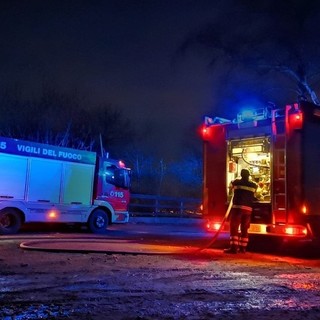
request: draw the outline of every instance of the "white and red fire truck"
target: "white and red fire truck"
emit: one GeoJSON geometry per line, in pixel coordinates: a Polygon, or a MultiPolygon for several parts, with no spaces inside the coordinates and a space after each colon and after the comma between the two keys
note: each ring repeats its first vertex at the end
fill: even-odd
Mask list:
{"type": "Polygon", "coordinates": [[[91,231],[95,233],[104,232],[110,223],[127,223],[129,218],[128,209],[130,195],[129,191],[130,181],[130,171],[122,162],[103,157],[98,157],[97,153],[20,140],[0,137],[0,234],[10,234],[18,232],[23,223],[34,222],[53,222],[86,224],[91,231]]]}
{"type": "MultiPolygon", "coordinates": [[[[231,198],[229,187],[231,181],[239,177],[242,168],[249,169],[252,179],[259,185],[251,221],[249,233],[297,238],[319,239],[320,235],[320,107],[307,102],[301,102],[288,105],[283,109],[268,108],[245,110],[237,115],[236,119],[231,121],[223,118],[212,118],[206,117],[201,131],[204,142],[204,174],[203,197],[203,211],[208,220],[207,226],[209,230],[218,230],[221,224],[231,198]]],[[[227,223],[222,230],[227,230],[227,223]]]]}

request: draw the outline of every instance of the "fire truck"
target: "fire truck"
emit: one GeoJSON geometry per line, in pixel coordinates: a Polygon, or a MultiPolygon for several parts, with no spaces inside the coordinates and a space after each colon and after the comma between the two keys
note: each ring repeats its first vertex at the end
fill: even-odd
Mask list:
{"type": "Polygon", "coordinates": [[[230,187],[231,181],[239,177],[241,169],[245,168],[249,170],[253,181],[258,184],[249,232],[251,234],[277,236],[294,239],[320,239],[320,107],[308,102],[303,101],[298,103],[287,105],[283,108],[268,107],[262,108],[241,110],[234,120],[205,117],[201,130],[204,146],[203,212],[208,222],[206,227],[210,230],[217,230],[228,231],[228,223],[220,227],[232,197],[230,187]]]}
{"type": "Polygon", "coordinates": [[[129,218],[128,209],[130,195],[129,191],[130,183],[130,169],[126,168],[123,162],[110,159],[106,157],[100,157],[94,152],[74,149],[8,138],[0,137],[0,234],[12,234],[17,233],[24,223],[50,222],[86,224],[91,232],[98,233],[104,232],[110,223],[127,223],[129,218]]]}

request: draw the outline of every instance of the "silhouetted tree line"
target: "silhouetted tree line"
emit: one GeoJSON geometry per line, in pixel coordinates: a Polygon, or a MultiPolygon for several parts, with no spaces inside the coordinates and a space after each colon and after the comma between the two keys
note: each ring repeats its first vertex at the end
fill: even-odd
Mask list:
{"type": "Polygon", "coordinates": [[[170,162],[156,156],[150,147],[144,145],[143,133],[139,132],[129,120],[124,117],[123,113],[111,104],[107,104],[89,107],[79,99],[78,95],[71,95],[61,94],[51,89],[44,89],[40,97],[36,99],[26,99],[19,94],[19,90],[13,90],[5,92],[1,95],[0,106],[0,135],[8,137],[97,152],[101,154],[101,148],[113,158],[124,160],[127,166],[132,169],[132,192],[136,193],[153,194],[187,197],[201,197],[201,154],[189,154],[182,159],[170,162]]]}
{"type": "Polygon", "coordinates": [[[0,130],[1,134],[6,136],[56,145],[66,147],[96,151],[100,150],[99,136],[101,135],[112,151],[116,151],[120,144],[124,146],[131,143],[134,136],[132,128],[128,120],[123,117],[120,111],[115,110],[110,104],[103,105],[90,108],[83,106],[76,96],[68,96],[57,92],[53,90],[44,90],[40,98],[31,100],[22,98],[17,92],[7,92],[2,95],[0,108],[1,108],[0,130]]]}

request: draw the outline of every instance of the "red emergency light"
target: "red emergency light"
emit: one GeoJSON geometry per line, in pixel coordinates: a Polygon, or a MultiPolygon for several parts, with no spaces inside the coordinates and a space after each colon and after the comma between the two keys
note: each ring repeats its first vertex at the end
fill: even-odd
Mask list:
{"type": "Polygon", "coordinates": [[[201,133],[203,140],[207,141],[208,139],[209,141],[209,136],[210,130],[208,126],[204,125],[203,125],[201,129],[201,133]]]}
{"type": "Polygon", "coordinates": [[[289,124],[291,128],[295,130],[302,129],[303,123],[303,115],[301,111],[297,111],[299,112],[290,115],[289,118],[289,124]]]}
{"type": "Polygon", "coordinates": [[[207,127],[203,127],[202,131],[203,135],[206,135],[208,132],[208,128],[207,127]]]}
{"type": "Polygon", "coordinates": [[[289,128],[293,130],[297,130],[302,129],[303,125],[303,114],[301,110],[299,109],[297,104],[294,104],[293,108],[292,108],[289,106],[287,106],[287,110],[288,122],[289,128]]]}
{"type": "Polygon", "coordinates": [[[289,226],[284,228],[284,233],[291,236],[297,235],[300,236],[304,236],[308,234],[307,229],[306,227],[300,226],[289,226]]]}
{"type": "Polygon", "coordinates": [[[210,231],[218,231],[221,227],[221,222],[218,222],[208,221],[206,225],[207,230],[210,231]]]}

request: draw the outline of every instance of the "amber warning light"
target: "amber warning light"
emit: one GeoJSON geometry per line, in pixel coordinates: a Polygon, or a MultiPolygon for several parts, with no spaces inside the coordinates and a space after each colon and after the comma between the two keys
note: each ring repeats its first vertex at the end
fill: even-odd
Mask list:
{"type": "Polygon", "coordinates": [[[308,209],[306,205],[304,205],[301,207],[301,211],[303,214],[307,214],[308,213],[308,209]]]}
{"type": "Polygon", "coordinates": [[[48,216],[49,220],[53,220],[57,219],[58,215],[56,211],[52,210],[51,209],[48,213],[48,216]]]}

